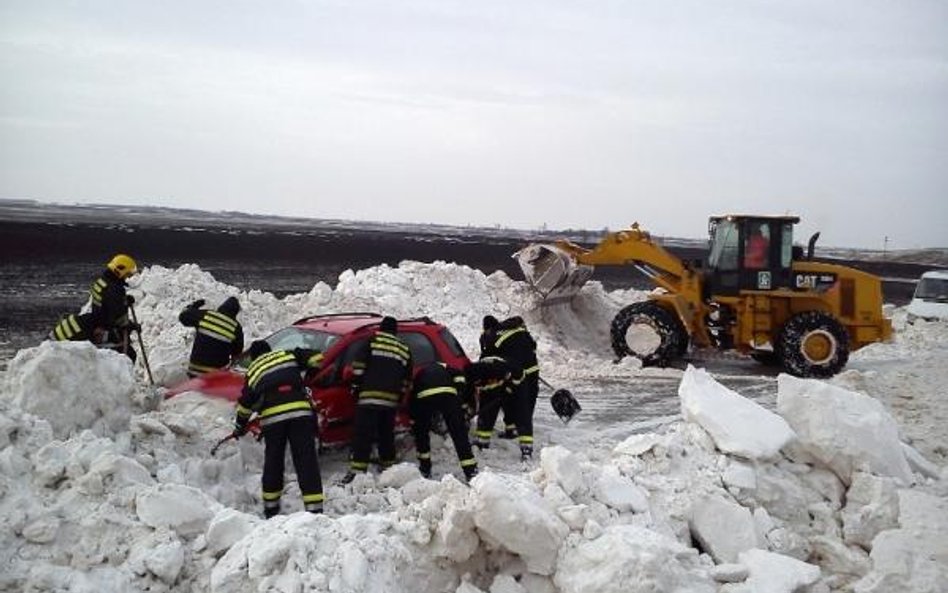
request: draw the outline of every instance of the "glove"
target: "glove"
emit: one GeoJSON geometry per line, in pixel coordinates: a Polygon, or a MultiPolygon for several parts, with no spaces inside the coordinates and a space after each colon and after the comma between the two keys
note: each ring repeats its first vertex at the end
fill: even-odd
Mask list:
{"type": "Polygon", "coordinates": [[[131,295],[127,295],[126,298],[126,302],[128,306],[134,305],[135,301],[135,298],[131,295]]]}
{"type": "Polygon", "coordinates": [[[248,430],[249,418],[238,416],[235,419],[234,429],[233,434],[238,438],[244,435],[248,430]]]}
{"type": "Polygon", "coordinates": [[[203,299],[197,299],[188,306],[188,308],[192,308],[195,309],[200,308],[205,305],[206,301],[203,299]]]}

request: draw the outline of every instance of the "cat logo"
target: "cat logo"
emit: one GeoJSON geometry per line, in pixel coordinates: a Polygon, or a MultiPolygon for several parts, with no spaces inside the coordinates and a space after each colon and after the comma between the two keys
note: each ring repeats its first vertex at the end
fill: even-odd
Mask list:
{"type": "Polygon", "coordinates": [[[835,284],[837,278],[835,274],[798,273],[794,275],[794,285],[796,289],[803,290],[824,290],[835,284]]]}

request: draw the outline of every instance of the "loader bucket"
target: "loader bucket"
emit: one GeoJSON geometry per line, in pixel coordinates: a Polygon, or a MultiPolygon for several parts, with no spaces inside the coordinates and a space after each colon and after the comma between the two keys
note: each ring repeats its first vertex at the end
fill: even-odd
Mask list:
{"type": "Polygon", "coordinates": [[[527,282],[542,295],[546,303],[571,299],[592,276],[593,266],[578,264],[570,254],[555,245],[538,243],[529,245],[512,256],[519,264],[527,282]]]}

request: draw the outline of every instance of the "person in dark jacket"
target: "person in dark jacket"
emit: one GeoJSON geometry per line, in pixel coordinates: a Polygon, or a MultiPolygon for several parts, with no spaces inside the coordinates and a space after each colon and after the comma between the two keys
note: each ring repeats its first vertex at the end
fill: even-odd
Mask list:
{"type": "Polygon", "coordinates": [[[296,472],[305,510],[314,513],[322,513],[324,497],[315,440],[316,417],[300,375],[305,369],[318,367],[322,361],[322,355],[318,351],[299,349],[292,351],[274,350],[263,340],[251,343],[250,354],[252,361],[247,370],[242,394],[237,403],[235,422],[235,433],[238,437],[246,432],[252,415],[256,414],[262,431],[265,447],[262,481],[262,496],[265,518],[271,518],[280,512],[284,481],[284,463],[286,447],[288,443],[296,472]]]}
{"type": "MultiPolygon", "coordinates": [[[[497,355],[495,344],[500,327],[500,322],[492,315],[486,315],[483,319],[482,332],[479,339],[480,345],[480,358],[497,355]]],[[[499,405],[503,415],[503,431],[499,434],[500,438],[510,439],[517,438],[517,423],[516,419],[519,412],[513,398],[502,398],[499,405]]]]}
{"type": "Polygon", "coordinates": [[[79,314],[69,314],[64,317],[59,322],[48,335],[48,339],[56,341],[85,341],[90,340],[92,333],[92,318],[91,313],[79,314]]]}
{"type": "Polygon", "coordinates": [[[355,421],[355,432],[351,448],[350,469],[341,482],[351,482],[356,473],[365,473],[368,469],[372,445],[376,445],[380,464],[383,469],[393,465],[395,461],[394,428],[396,411],[401,401],[410,388],[413,365],[410,350],[407,344],[397,336],[397,321],[391,317],[383,317],[378,330],[356,354],[353,360],[353,388],[357,398],[355,421]]]}
{"type": "Polygon", "coordinates": [[[141,329],[139,325],[129,320],[128,307],[135,301],[127,292],[126,280],[138,272],[136,262],[128,255],[118,254],[108,262],[104,271],[93,283],[90,289],[91,311],[91,342],[102,347],[107,347],[125,354],[135,361],[137,354],[132,346],[130,333],[141,329]]]}
{"type": "Polygon", "coordinates": [[[464,475],[468,481],[477,474],[477,463],[474,457],[468,435],[468,428],[462,406],[462,399],[467,388],[464,374],[451,369],[441,362],[431,362],[420,369],[416,374],[413,382],[409,409],[412,420],[412,430],[421,474],[427,478],[431,477],[432,465],[430,439],[432,419],[439,412],[445,422],[455,448],[464,475]]]}
{"type": "Polygon", "coordinates": [[[236,317],[240,310],[239,300],[233,296],[228,298],[215,310],[202,309],[205,302],[202,298],[187,306],[179,315],[179,320],[183,325],[197,329],[189,360],[188,377],[194,377],[218,369],[226,367],[243,352],[244,338],[242,327],[236,317]]]}
{"type": "Polygon", "coordinates": [[[515,316],[503,321],[499,326],[493,348],[494,352],[512,365],[520,368],[523,379],[517,387],[518,394],[514,399],[517,405],[516,417],[518,440],[523,458],[533,457],[533,418],[539,391],[539,366],[536,354],[536,342],[528,330],[525,323],[521,317],[515,316]]]}
{"type": "Polygon", "coordinates": [[[511,409],[515,409],[515,400],[522,377],[520,368],[516,365],[511,364],[499,356],[486,356],[469,365],[465,371],[467,383],[478,392],[478,401],[477,422],[474,434],[474,444],[481,449],[489,448],[498,413],[502,406],[507,406],[511,409]]]}

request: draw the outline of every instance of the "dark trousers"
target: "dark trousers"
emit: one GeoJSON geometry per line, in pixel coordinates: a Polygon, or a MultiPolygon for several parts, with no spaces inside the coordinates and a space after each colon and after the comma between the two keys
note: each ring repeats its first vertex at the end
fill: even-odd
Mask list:
{"type": "Polygon", "coordinates": [[[473,459],[473,454],[468,435],[468,428],[458,395],[438,394],[418,399],[412,399],[410,410],[413,423],[412,430],[416,449],[420,458],[424,454],[430,454],[430,432],[433,418],[435,414],[440,412],[445,422],[462,468],[468,467],[473,459]]]}
{"type": "Polygon", "coordinates": [[[518,435],[522,437],[527,436],[531,437],[530,443],[532,443],[533,427],[533,418],[538,397],[539,391],[539,376],[537,372],[526,376],[519,386],[515,400],[518,408],[517,419],[517,427],[518,435]]]}
{"type": "Polygon", "coordinates": [[[310,416],[290,419],[262,427],[265,446],[265,455],[262,479],[262,485],[265,514],[271,516],[279,512],[280,503],[284,482],[284,463],[286,446],[289,444],[292,460],[303,499],[307,510],[312,510],[312,501],[317,501],[320,511],[323,491],[314,435],[314,418],[310,416]]]}
{"type": "Polygon", "coordinates": [[[379,461],[383,468],[394,464],[395,460],[394,428],[396,412],[394,408],[374,405],[360,404],[356,406],[355,423],[355,432],[352,444],[350,463],[350,470],[363,472],[367,470],[373,443],[377,446],[379,461]]]}
{"type": "Polygon", "coordinates": [[[478,408],[478,416],[475,435],[478,443],[489,443],[499,412],[503,408],[505,419],[505,423],[519,425],[516,420],[519,415],[517,396],[520,395],[515,391],[512,395],[503,388],[480,392],[478,408]]]}

